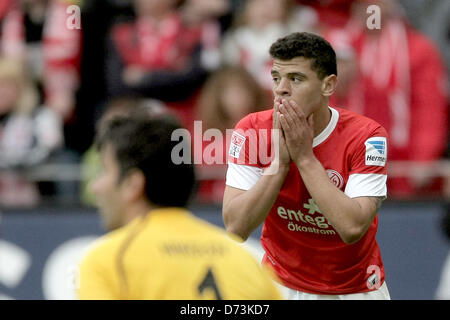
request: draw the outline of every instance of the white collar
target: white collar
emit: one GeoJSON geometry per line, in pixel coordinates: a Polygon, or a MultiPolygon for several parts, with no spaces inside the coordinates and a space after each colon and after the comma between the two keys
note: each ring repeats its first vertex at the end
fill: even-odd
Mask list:
{"type": "Polygon", "coordinates": [[[334,109],[329,106],[328,107],[331,112],[331,118],[328,124],[324,130],[318,135],[313,139],[313,148],[317,146],[326,140],[331,134],[334,130],[338,122],[339,116],[339,112],[335,109],[334,109]]]}

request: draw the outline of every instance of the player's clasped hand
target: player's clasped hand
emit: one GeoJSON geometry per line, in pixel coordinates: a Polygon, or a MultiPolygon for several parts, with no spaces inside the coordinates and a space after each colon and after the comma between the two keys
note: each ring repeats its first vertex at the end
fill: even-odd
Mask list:
{"type": "Polygon", "coordinates": [[[274,147],[279,149],[278,159],[274,159],[276,160],[280,166],[289,166],[291,158],[289,154],[285,139],[281,125],[280,121],[280,117],[281,113],[280,113],[279,109],[281,102],[281,98],[275,98],[274,103],[273,126],[274,129],[278,129],[279,136],[274,140],[279,140],[274,142],[274,147]]]}
{"type": "Polygon", "coordinates": [[[302,160],[306,159],[309,157],[313,157],[313,152],[312,148],[314,133],[313,115],[306,117],[302,109],[292,100],[282,99],[279,109],[280,114],[279,119],[284,136],[287,148],[291,159],[297,164],[302,160]]]}

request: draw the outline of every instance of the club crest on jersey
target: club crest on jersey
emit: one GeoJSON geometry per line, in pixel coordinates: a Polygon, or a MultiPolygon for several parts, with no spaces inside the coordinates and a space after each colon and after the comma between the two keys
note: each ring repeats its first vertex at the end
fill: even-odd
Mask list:
{"type": "Polygon", "coordinates": [[[340,189],[343,187],[344,181],[341,174],[340,173],[336,171],[331,169],[327,169],[326,171],[328,175],[328,176],[334,185],[339,189],[340,189]]]}
{"type": "Polygon", "coordinates": [[[385,167],[387,156],[387,142],[385,137],[370,137],[365,143],[366,150],[365,157],[365,165],[381,166],[385,167]]]}
{"type": "Polygon", "coordinates": [[[229,155],[235,158],[239,158],[241,150],[245,142],[246,138],[246,137],[234,131],[231,138],[231,142],[229,151],[229,155]]]}

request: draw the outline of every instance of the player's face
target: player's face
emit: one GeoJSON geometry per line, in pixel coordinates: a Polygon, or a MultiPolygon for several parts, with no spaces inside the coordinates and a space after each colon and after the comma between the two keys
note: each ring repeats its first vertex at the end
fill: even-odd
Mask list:
{"type": "Polygon", "coordinates": [[[93,193],[96,197],[97,205],[99,209],[102,221],[103,227],[108,230],[113,230],[124,225],[124,211],[126,207],[123,194],[123,187],[119,180],[120,174],[120,169],[116,159],[115,154],[111,145],[107,144],[102,149],[100,153],[102,168],[100,173],[95,180],[91,183],[90,187],[93,193]]]}
{"type": "Polygon", "coordinates": [[[318,77],[316,72],[311,69],[311,61],[302,57],[297,57],[290,60],[284,60],[274,59],[272,71],[273,85],[273,90],[275,98],[280,98],[288,100],[294,100],[297,104],[304,112],[306,116],[308,116],[318,110],[324,103],[324,97],[322,94],[322,82],[318,77]]]}

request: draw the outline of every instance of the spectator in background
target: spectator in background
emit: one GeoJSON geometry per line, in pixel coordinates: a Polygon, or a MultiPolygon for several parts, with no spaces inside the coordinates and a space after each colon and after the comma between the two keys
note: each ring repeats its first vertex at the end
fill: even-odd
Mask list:
{"type": "Polygon", "coordinates": [[[316,18],[313,12],[305,7],[301,8],[290,0],[246,0],[243,4],[241,14],[237,16],[234,27],[225,34],[222,46],[222,58],[223,64],[230,65],[239,65],[245,67],[257,79],[260,84],[268,93],[272,93],[272,80],[270,74],[272,64],[272,60],[267,50],[274,41],[283,36],[295,31],[312,31],[317,23],[316,18]]]}
{"type": "Polygon", "coordinates": [[[415,170],[416,175],[409,177],[391,177],[388,181],[388,190],[393,197],[407,197],[413,195],[424,195],[440,188],[440,182],[430,177],[426,164],[441,158],[445,149],[448,135],[446,78],[445,69],[438,51],[432,42],[425,36],[412,28],[402,14],[396,2],[383,0],[375,1],[357,1],[354,6],[352,18],[344,29],[329,32],[327,37],[339,53],[339,42],[344,43],[343,47],[351,46],[354,50],[358,67],[356,71],[347,69],[347,75],[355,75],[351,83],[346,80],[347,96],[339,95],[333,98],[332,103],[341,102],[339,105],[369,117],[380,123],[387,130],[390,137],[389,157],[390,161],[412,161],[421,162],[425,165],[422,170],[415,170]],[[367,8],[368,4],[377,4],[381,10],[381,28],[369,30],[367,26],[367,8]]]}
{"type": "Polygon", "coordinates": [[[186,0],[181,9],[181,13],[186,26],[196,33],[200,32],[201,41],[202,45],[201,58],[202,65],[209,71],[217,69],[220,63],[220,42],[224,26],[220,25],[219,20],[229,14],[231,9],[229,1],[225,0],[186,0]]]}
{"type": "Polygon", "coordinates": [[[189,0],[180,8],[180,1],[172,0],[163,1],[155,0],[135,0],[135,7],[136,18],[134,22],[115,26],[111,32],[109,54],[107,62],[107,89],[109,98],[133,95],[138,95],[163,101],[178,114],[185,126],[189,126],[193,119],[192,112],[196,92],[204,81],[210,69],[215,67],[214,63],[208,65],[204,60],[203,49],[211,51],[214,46],[218,47],[220,28],[211,28],[211,21],[211,11],[205,10],[196,10],[202,1],[189,0]]]}
{"type": "Polygon", "coordinates": [[[339,75],[339,81],[335,92],[331,98],[334,105],[349,108],[348,106],[353,106],[359,104],[361,100],[360,96],[364,94],[364,92],[360,91],[359,85],[355,80],[358,75],[358,58],[356,54],[356,50],[352,45],[347,33],[338,31],[331,31],[325,36],[333,45],[335,49],[337,62],[337,68],[339,75]]]}
{"type": "Polygon", "coordinates": [[[38,105],[38,94],[31,81],[26,75],[22,62],[3,58],[0,61],[0,185],[0,205],[7,206],[24,206],[35,205],[39,199],[39,193],[36,185],[25,178],[23,169],[27,169],[44,162],[57,150],[63,145],[62,124],[60,116],[51,109],[38,105]]]}
{"type": "Polygon", "coordinates": [[[205,160],[209,162],[213,160],[208,158],[209,153],[206,148],[211,148],[216,141],[203,141],[202,156],[203,164],[198,168],[199,173],[202,178],[197,195],[199,201],[221,203],[225,186],[225,181],[227,152],[226,143],[230,139],[226,135],[226,129],[233,129],[238,121],[249,113],[260,111],[268,108],[270,104],[269,97],[250,73],[245,69],[236,65],[235,67],[223,67],[212,74],[205,84],[202,90],[196,107],[197,119],[202,120],[202,127],[203,131],[210,129],[218,129],[224,138],[222,155],[222,164],[215,164],[211,165],[205,164],[205,160]]]}
{"type": "Polygon", "coordinates": [[[71,4],[79,4],[79,0],[4,0],[0,10],[0,23],[1,27],[0,38],[1,56],[10,57],[24,61],[32,76],[41,90],[41,101],[58,113],[67,123],[73,115],[75,104],[75,93],[79,86],[79,66],[81,55],[81,28],[68,28],[67,23],[69,16],[66,11],[71,4]]]}
{"type": "Polygon", "coordinates": [[[316,13],[317,17],[317,21],[321,23],[318,26],[320,33],[324,33],[329,28],[337,28],[345,26],[350,18],[350,13],[351,5],[356,0],[329,0],[325,1],[307,0],[296,0],[295,2],[309,7],[316,13]]]}
{"type": "Polygon", "coordinates": [[[95,133],[95,125],[103,110],[107,101],[106,96],[106,77],[105,70],[107,50],[107,37],[113,24],[120,22],[129,21],[133,16],[133,12],[131,2],[134,0],[89,0],[80,2],[82,25],[82,50],[80,66],[80,86],[76,96],[76,105],[74,114],[70,122],[66,124],[64,129],[66,146],[81,155],[88,150],[92,143],[95,133]]]}

